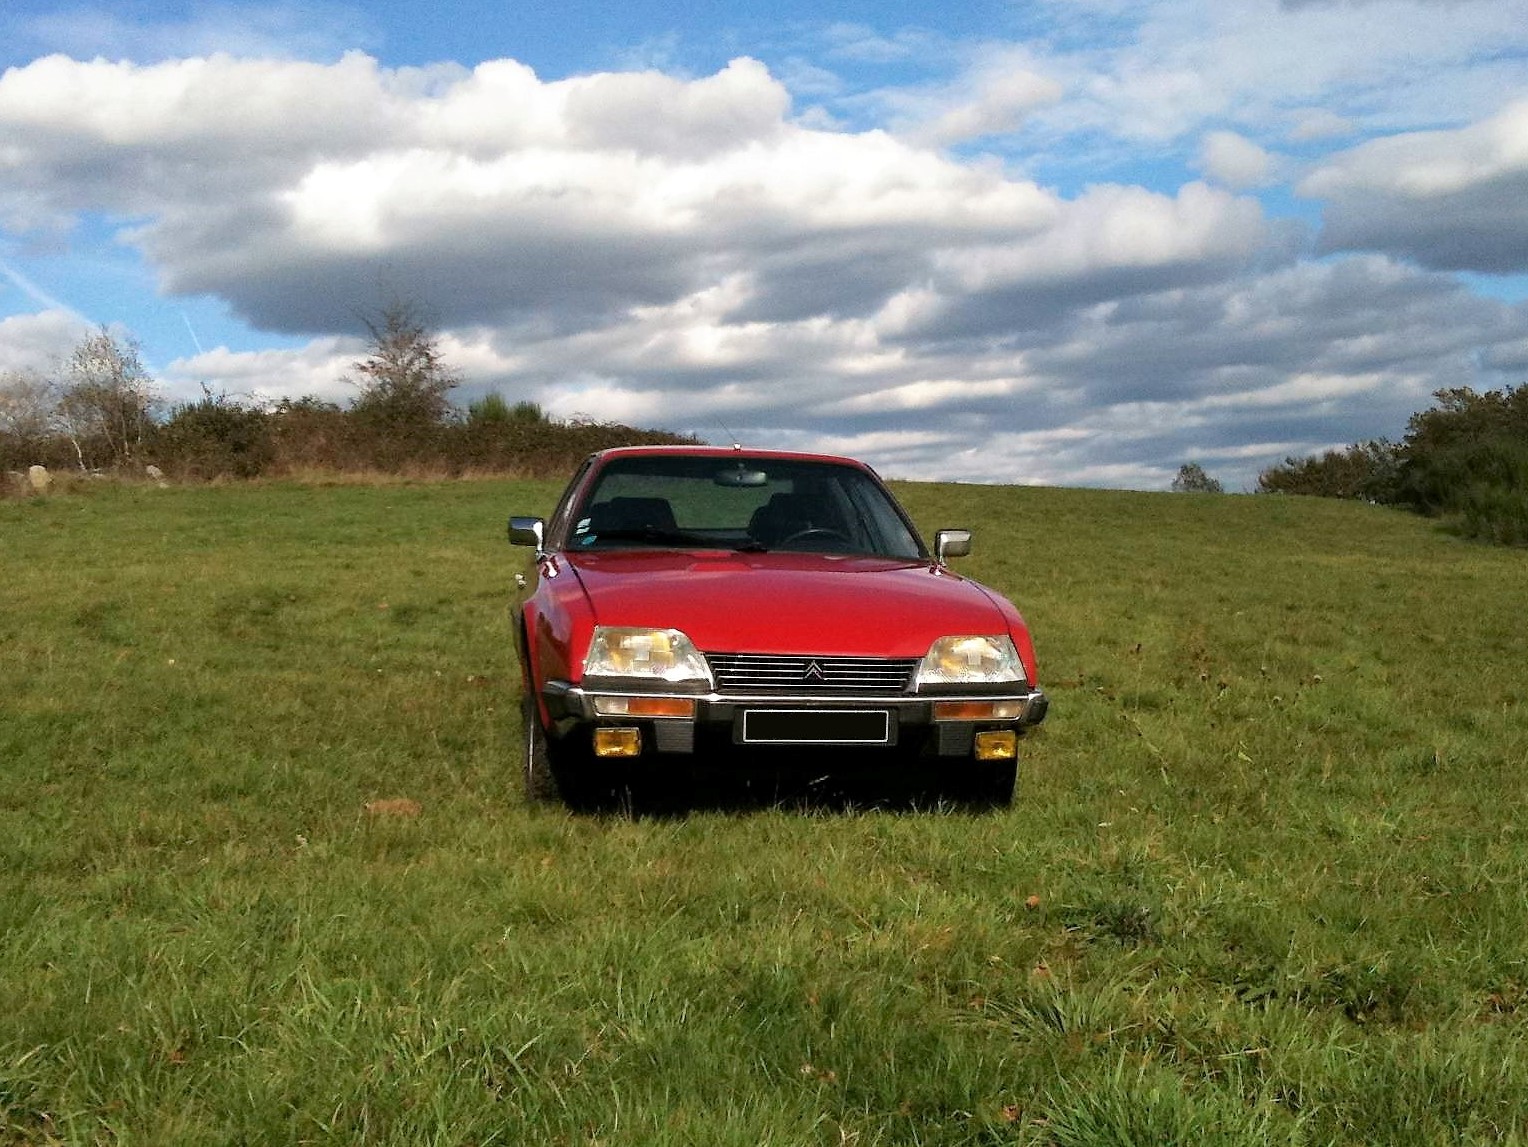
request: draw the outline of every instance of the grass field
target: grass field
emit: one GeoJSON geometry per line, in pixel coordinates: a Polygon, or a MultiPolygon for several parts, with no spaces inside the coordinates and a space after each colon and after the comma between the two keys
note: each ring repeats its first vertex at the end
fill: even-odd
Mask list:
{"type": "Polygon", "coordinates": [[[1528,1143],[1528,670],[1528,558],[1447,538],[1413,516],[1358,505],[1287,499],[917,485],[898,489],[922,527],[972,526],[978,548],[960,567],[1014,597],[1033,626],[1053,714],[1025,748],[1016,804],[1003,812],[735,802],[661,817],[583,817],[524,803],[506,603],[517,558],[502,540],[506,514],[548,509],[552,485],[486,483],[102,490],[0,505],[0,1143],[207,1144],[1194,1144],[1528,1143]]]}

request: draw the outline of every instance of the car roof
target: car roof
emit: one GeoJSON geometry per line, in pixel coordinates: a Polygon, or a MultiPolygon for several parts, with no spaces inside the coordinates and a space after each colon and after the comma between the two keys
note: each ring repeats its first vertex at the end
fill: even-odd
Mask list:
{"type": "Polygon", "coordinates": [[[866,463],[850,457],[820,453],[769,449],[757,449],[738,446],[688,445],[644,445],[608,448],[591,455],[591,460],[602,461],[615,458],[677,456],[724,458],[733,457],[821,462],[852,466],[861,469],[872,470],[866,463]]]}

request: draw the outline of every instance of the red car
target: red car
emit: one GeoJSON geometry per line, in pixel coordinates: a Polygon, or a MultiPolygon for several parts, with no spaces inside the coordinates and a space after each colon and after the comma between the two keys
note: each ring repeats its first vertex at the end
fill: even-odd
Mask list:
{"type": "Polygon", "coordinates": [[[1018,736],[1047,713],[1030,636],[1021,615],[1005,597],[948,569],[946,559],[969,553],[969,531],[939,530],[932,555],[907,516],[871,468],[857,461],[824,455],[709,447],[641,447],[608,450],[589,457],[576,472],[550,519],[511,517],[510,541],[536,550],[524,575],[516,636],[525,689],[527,787],[534,797],[559,792],[573,804],[600,804],[632,777],[701,757],[715,765],[773,755],[783,760],[824,745],[937,765],[940,784],[964,799],[1006,804],[1014,790],[1018,736]]]}

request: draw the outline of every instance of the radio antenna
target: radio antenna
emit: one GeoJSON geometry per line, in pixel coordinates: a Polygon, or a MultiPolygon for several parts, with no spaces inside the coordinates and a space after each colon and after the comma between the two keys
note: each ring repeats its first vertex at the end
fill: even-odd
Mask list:
{"type": "Polygon", "coordinates": [[[724,432],[728,441],[731,445],[733,449],[738,451],[742,450],[742,446],[735,434],[718,417],[717,423],[724,432]]]}

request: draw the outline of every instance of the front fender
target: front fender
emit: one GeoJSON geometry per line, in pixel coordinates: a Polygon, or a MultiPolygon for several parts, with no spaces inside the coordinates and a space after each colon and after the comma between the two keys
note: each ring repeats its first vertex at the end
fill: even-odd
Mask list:
{"type": "Polygon", "coordinates": [[[520,640],[524,645],[523,682],[536,701],[539,714],[544,724],[551,722],[544,696],[545,687],[548,681],[575,682],[581,677],[581,668],[594,628],[593,607],[576,574],[568,564],[555,555],[545,555],[536,563],[536,585],[522,607],[520,640]]]}

